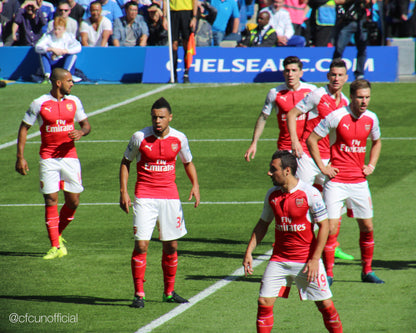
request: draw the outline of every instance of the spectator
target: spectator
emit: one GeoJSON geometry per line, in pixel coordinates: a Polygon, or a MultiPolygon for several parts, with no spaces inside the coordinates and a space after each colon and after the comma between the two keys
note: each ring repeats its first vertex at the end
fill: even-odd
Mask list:
{"type": "Polygon", "coordinates": [[[270,6],[271,2],[270,0],[259,0],[255,1],[258,3],[258,10],[261,11],[261,10],[270,6]]]}
{"type": "Polygon", "coordinates": [[[284,8],[289,12],[289,13],[294,30],[295,35],[304,35],[302,26],[305,20],[307,14],[309,10],[308,3],[309,0],[285,0],[284,8]]]}
{"type": "MultiPolygon", "coordinates": [[[[102,15],[110,20],[112,24],[114,23],[115,19],[116,19],[123,16],[123,12],[122,12],[120,7],[116,1],[114,0],[99,0],[97,1],[101,3],[102,9],[102,15]]],[[[84,18],[89,16],[90,14],[90,9],[87,9],[85,15],[84,13],[84,18]]]]}
{"type": "Polygon", "coordinates": [[[90,4],[93,1],[89,0],[77,0],[77,3],[83,7],[85,12],[84,13],[84,18],[86,14],[86,13],[89,8],[90,4]]]}
{"type": "MultiPolygon", "coordinates": [[[[63,17],[66,23],[66,33],[73,35],[74,38],[78,37],[77,36],[79,26],[77,21],[69,16],[71,11],[71,8],[67,0],[64,0],[60,1],[57,7],[56,13],[56,17],[63,17]]],[[[50,32],[54,29],[54,26],[55,20],[48,22],[48,27],[47,31],[50,32]]]]}
{"type": "Polygon", "coordinates": [[[149,34],[148,28],[143,16],[138,14],[138,3],[131,1],[126,3],[125,8],[126,15],[122,17],[116,19],[114,23],[113,40],[113,45],[118,47],[119,46],[146,46],[149,34]]]}
{"type": "Polygon", "coordinates": [[[415,1],[409,0],[390,0],[386,5],[386,19],[387,37],[411,37],[416,36],[415,31],[415,24],[416,20],[415,9],[416,11],[415,1]]]}
{"type": "Polygon", "coordinates": [[[68,0],[71,10],[69,16],[70,17],[74,19],[78,22],[78,23],[79,28],[82,22],[83,18],[83,17],[85,13],[85,9],[78,3],[74,0],[68,0]]]}
{"type": "Polygon", "coordinates": [[[224,38],[226,33],[227,24],[232,17],[232,34],[238,34],[239,30],[240,14],[236,0],[209,0],[212,6],[217,9],[217,15],[215,20],[212,26],[213,36],[213,46],[219,46],[221,42],[224,38]]]}
{"type": "Polygon", "coordinates": [[[35,46],[35,51],[40,54],[41,66],[44,78],[44,82],[48,82],[53,69],[58,67],[65,69],[74,75],[75,70],[75,63],[77,56],[75,55],[81,51],[81,46],[80,42],[76,40],[74,35],[66,32],[66,25],[67,21],[64,17],[58,16],[53,20],[53,31],[45,33],[35,46]]]}
{"type": "Polygon", "coordinates": [[[12,37],[14,42],[13,45],[22,46],[34,46],[37,42],[42,36],[42,27],[46,25],[46,20],[40,11],[38,5],[35,1],[30,0],[24,2],[21,7],[18,11],[12,25],[12,37]]]}
{"type": "Polygon", "coordinates": [[[95,1],[90,4],[89,12],[92,13],[90,17],[82,22],[80,30],[81,42],[82,46],[108,46],[108,41],[112,33],[112,25],[111,21],[107,18],[101,15],[102,9],[101,3],[99,1],[95,1]]]}
{"type": "Polygon", "coordinates": [[[289,12],[283,8],[284,0],[273,0],[271,5],[265,9],[260,12],[268,11],[271,17],[271,25],[276,31],[278,42],[278,46],[305,46],[306,42],[304,37],[300,36],[294,34],[294,29],[290,17],[289,12]]]}
{"type": "Polygon", "coordinates": [[[43,26],[42,30],[42,34],[46,32],[48,28],[48,22],[53,21],[55,10],[55,8],[53,4],[47,1],[40,0],[36,0],[38,6],[47,23],[47,24],[43,26]]]}
{"type": "Polygon", "coordinates": [[[342,56],[346,46],[350,43],[351,37],[354,35],[355,42],[357,50],[357,62],[356,69],[354,73],[355,79],[364,79],[364,67],[367,56],[368,31],[366,26],[367,18],[367,10],[372,11],[372,5],[376,0],[351,1],[345,0],[335,0],[337,7],[337,16],[335,28],[335,50],[333,54],[333,59],[342,58],[342,56]]]}
{"type": "Polygon", "coordinates": [[[2,12],[1,14],[7,18],[8,20],[12,21],[16,15],[20,7],[20,4],[18,0],[3,0],[2,3],[3,7],[2,12]]]}
{"type": "Polygon", "coordinates": [[[277,36],[275,31],[269,23],[270,19],[270,14],[266,11],[259,13],[257,19],[257,23],[258,23],[257,27],[249,31],[249,34],[236,46],[243,47],[272,47],[277,46],[277,36]]]}
{"type": "Polygon", "coordinates": [[[12,20],[11,20],[7,17],[3,15],[3,2],[0,0],[0,47],[3,46],[8,46],[12,44],[11,32],[11,28],[12,20]]]}
{"type": "Polygon", "coordinates": [[[152,5],[147,8],[148,15],[147,20],[147,24],[149,32],[149,36],[147,42],[147,46],[162,46],[168,44],[168,33],[163,24],[163,13],[160,7],[157,3],[153,3],[152,5]]]}
{"type": "Polygon", "coordinates": [[[309,5],[311,8],[311,14],[309,19],[311,32],[311,41],[312,45],[317,46],[331,46],[328,44],[333,44],[333,37],[334,28],[336,20],[336,13],[335,4],[334,0],[310,0],[309,5]]]}
{"type": "Polygon", "coordinates": [[[211,46],[213,42],[212,24],[213,24],[216,18],[217,14],[217,9],[205,1],[199,1],[198,6],[198,21],[196,30],[195,35],[195,42],[197,47],[204,46],[211,46]]]}

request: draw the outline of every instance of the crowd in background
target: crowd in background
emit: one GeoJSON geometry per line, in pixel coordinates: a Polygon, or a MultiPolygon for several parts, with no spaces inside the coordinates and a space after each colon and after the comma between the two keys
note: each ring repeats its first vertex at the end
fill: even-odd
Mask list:
{"type": "MultiPolygon", "coordinates": [[[[50,2],[43,0],[0,0],[0,46],[33,46],[42,58],[41,63],[43,75],[48,79],[50,72],[49,67],[58,65],[73,72],[77,53],[84,47],[107,46],[159,46],[168,44],[168,26],[167,13],[163,0],[54,0],[50,2]]],[[[284,46],[336,46],[341,16],[354,15],[341,5],[339,0],[209,0],[193,2],[198,4],[198,11],[192,10],[192,29],[195,33],[195,46],[261,47],[284,46]]],[[[366,45],[386,45],[392,37],[416,37],[416,11],[415,0],[342,0],[347,3],[363,3],[365,7],[360,19],[367,31],[366,45]]],[[[352,33],[343,43],[358,46],[360,36],[352,33]]]]}

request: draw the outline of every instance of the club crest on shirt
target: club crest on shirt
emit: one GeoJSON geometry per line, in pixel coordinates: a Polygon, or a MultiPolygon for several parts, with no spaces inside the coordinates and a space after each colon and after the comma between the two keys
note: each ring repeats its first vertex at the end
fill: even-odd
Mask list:
{"type": "Polygon", "coordinates": [[[371,125],[370,124],[366,124],[365,126],[365,130],[368,131],[370,131],[371,127],[371,125]]]}
{"type": "Polygon", "coordinates": [[[302,198],[297,198],[295,201],[296,206],[298,207],[302,207],[304,202],[304,199],[302,198]]]}
{"type": "Polygon", "coordinates": [[[176,152],[177,151],[179,147],[177,143],[172,143],[171,145],[172,151],[176,152]]]}
{"type": "Polygon", "coordinates": [[[66,104],[66,107],[68,111],[72,112],[73,110],[73,105],[71,103],[67,103],[69,104],[66,104]]]}

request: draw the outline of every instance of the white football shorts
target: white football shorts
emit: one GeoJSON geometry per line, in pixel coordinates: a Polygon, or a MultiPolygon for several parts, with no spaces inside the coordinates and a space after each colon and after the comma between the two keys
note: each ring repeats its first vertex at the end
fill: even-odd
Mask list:
{"type": "Polygon", "coordinates": [[[329,219],[338,219],[340,216],[341,209],[344,203],[345,203],[349,211],[352,211],[352,216],[350,212],[349,217],[353,216],[354,218],[365,219],[373,217],[373,208],[370,190],[367,181],[359,183],[349,184],[328,181],[324,187],[323,194],[325,203],[327,207],[329,219]]]}
{"type": "MultiPolygon", "coordinates": [[[[301,158],[297,159],[298,163],[298,167],[297,169],[296,176],[303,181],[311,185],[316,184],[323,185],[328,179],[320,170],[316,164],[314,160],[305,153],[303,153],[301,158]]],[[[323,161],[324,165],[328,165],[329,159],[325,159],[321,161],[323,161]]]]}
{"type": "Polygon", "coordinates": [[[40,160],[40,193],[47,194],[55,193],[62,189],[67,192],[74,193],[81,193],[84,189],[82,185],[81,168],[79,159],[73,158],[49,158],[40,160]]]}
{"type": "Polygon", "coordinates": [[[181,203],[179,199],[157,199],[137,198],[136,196],[133,208],[133,227],[135,240],[150,240],[157,222],[159,231],[159,239],[162,241],[176,240],[184,236],[187,232],[185,225],[181,203]]]}
{"type": "Polygon", "coordinates": [[[332,293],[329,287],[325,270],[322,260],[320,258],[319,265],[319,276],[317,281],[309,282],[307,280],[307,274],[302,272],[305,266],[305,263],[292,262],[283,262],[269,261],[268,265],[263,275],[260,290],[259,297],[277,297],[288,298],[291,287],[294,281],[298,289],[299,295],[301,300],[305,300],[320,301],[328,299],[332,297],[332,293]]]}

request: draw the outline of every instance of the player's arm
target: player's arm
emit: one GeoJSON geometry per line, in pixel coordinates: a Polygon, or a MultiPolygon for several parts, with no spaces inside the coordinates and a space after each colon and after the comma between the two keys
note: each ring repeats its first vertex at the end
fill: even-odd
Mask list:
{"type": "Polygon", "coordinates": [[[249,162],[250,158],[254,159],[256,152],[257,147],[257,143],[265,127],[268,117],[268,115],[262,112],[261,112],[256,122],[254,130],[253,135],[252,141],[250,146],[244,155],[247,162],[249,162]]]}
{"type": "Polygon", "coordinates": [[[119,175],[120,189],[120,208],[127,213],[129,213],[129,207],[131,207],[131,200],[128,193],[128,183],[129,173],[131,161],[130,161],[124,157],[123,158],[121,162],[119,175]]]}
{"type": "Polygon", "coordinates": [[[245,275],[249,274],[253,274],[253,262],[252,253],[256,247],[262,240],[266,234],[269,226],[271,222],[267,222],[260,218],[253,231],[245,253],[243,263],[245,275]]]}
{"type": "Polygon", "coordinates": [[[319,136],[316,132],[312,132],[309,136],[306,141],[309,152],[314,160],[316,164],[323,174],[329,176],[327,177],[332,178],[336,176],[336,174],[340,171],[336,168],[333,168],[330,164],[326,165],[322,161],[318,145],[319,140],[323,139],[323,137],[319,136]]]}
{"type": "Polygon", "coordinates": [[[83,136],[85,136],[89,134],[91,130],[91,127],[87,118],[79,122],[80,128],[81,126],[80,130],[75,129],[67,134],[69,135],[69,136],[72,140],[77,141],[83,136]]]}
{"type": "Polygon", "coordinates": [[[319,278],[319,260],[321,257],[328,237],[329,231],[329,223],[328,218],[318,223],[319,229],[317,235],[317,241],[315,250],[312,255],[308,261],[302,273],[307,273],[307,277],[309,282],[311,282],[319,278]]]}
{"type": "Polygon", "coordinates": [[[24,157],[24,151],[27,138],[27,134],[29,129],[31,126],[26,123],[22,121],[18,131],[17,148],[17,157],[15,166],[15,170],[22,175],[26,175],[29,170],[29,168],[27,162],[24,157]]]}
{"type": "Polygon", "coordinates": [[[374,171],[380,155],[382,143],[381,144],[381,139],[377,139],[379,140],[374,140],[372,141],[372,145],[370,151],[369,163],[363,167],[363,173],[367,176],[373,173],[374,171]]]}
{"type": "Polygon", "coordinates": [[[295,156],[299,158],[302,156],[303,152],[302,146],[297,135],[297,131],[296,118],[303,113],[297,108],[295,107],[289,111],[287,115],[287,125],[291,140],[292,151],[295,155],[295,156]]]}
{"type": "Polygon", "coordinates": [[[194,206],[196,209],[200,203],[200,196],[198,179],[196,170],[195,166],[192,161],[187,163],[184,163],[184,166],[186,173],[192,184],[192,187],[188,200],[191,200],[193,196],[195,198],[195,202],[194,206]]]}

